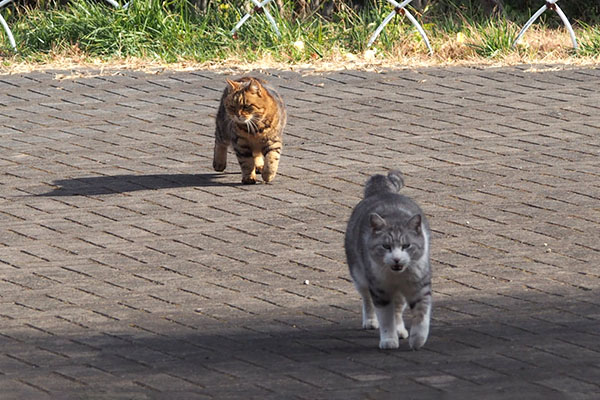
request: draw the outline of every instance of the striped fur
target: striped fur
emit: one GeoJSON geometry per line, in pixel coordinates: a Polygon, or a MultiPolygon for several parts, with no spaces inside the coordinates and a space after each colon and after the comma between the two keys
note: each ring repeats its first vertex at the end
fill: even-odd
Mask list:
{"type": "Polygon", "coordinates": [[[256,78],[244,77],[235,81],[227,80],[228,84],[223,93],[216,119],[215,141],[213,167],[218,172],[225,170],[227,163],[227,149],[231,145],[239,162],[242,173],[242,184],[256,184],[256,174],[260,173],[264,182],[272,181],[277,172],[283,144],[282,139],[283,130],[286,124],[287,115],[283,101],[279,94],[264,81],[256,78]]]}
{"type": "Polygon", "coordinates": [[[403,177],[399,171],[392,171],[387,176],[375,175],[370,178],[365,185],[364,198],[354,209],[347,226],[345,238],[345,249],[350,272],[354,283],[363,300],[363,329],[380,329],[380,349],[399,348],[399,337],[408,339],[410,347],[416,350],[423,346],[428,336],[432,305],[431,272],[429,252],[430,244],[430,229],[426,218],[419,206],[411,199],[398,193],[403,185],[403,177]],[[407,304],[410,308],[412,315],[410,334],[405,328],[402,315],[407,304]]]}

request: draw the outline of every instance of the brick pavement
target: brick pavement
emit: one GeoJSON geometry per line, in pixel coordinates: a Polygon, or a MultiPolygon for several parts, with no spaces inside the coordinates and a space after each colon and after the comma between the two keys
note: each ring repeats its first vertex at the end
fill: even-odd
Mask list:
{"type": "Polygon", "coordinates": [[[157,73],[84,71],[82,76],[61,80],[71,71],[50,71],[0,77],[0,390],[2,399],[368,399],[383,398],[436,399],[596,399],[600,390],[600,205],[600,161],[600,69],[522,66],[505,68],[436,68],[400,71],[307,73],[263,70],[260,74],[280,89],[290,113],[279,177],[270,185],[240,186],[240,171],[233,156],[224,175],[211,171],[213,119],[226,75],[205,71],[157,73]],[[344,225],[368,175],[398,167],[407,175],[405,192],[421,203],[433,228],[434,310],[431,337],[421,352],[410,352],[405,342],[398,351],[379,351],[377,332],[360,330],[360,299],[350,283],[342,249],[344,225]]]}

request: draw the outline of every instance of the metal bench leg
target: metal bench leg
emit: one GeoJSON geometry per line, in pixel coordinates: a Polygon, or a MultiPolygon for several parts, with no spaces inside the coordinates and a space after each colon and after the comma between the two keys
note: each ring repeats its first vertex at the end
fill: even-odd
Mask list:
{"type": "Polygon", "coordinates": [[[576,51],[578,48],[578,46],[576,37],[572,27],[566,16],[562,10],[558,5],[559,4],[554,4],[555,10],[563,22],[569,33],[572,41],[573,47],[576,51]]]}
{"type": "Polygon", "coordinates": [[[251,11],[244,15],[232,30],[231,33],[233,36],[239,28],[254,14],[260,12],[264,12],[267,18],[271,24],[278,37],[281,37],[281,35],[277,25],[273,17],[265,6],[273,0],[264,0],[262,3],[257,0],[250,0],[256,5],[251,11]]]}
{"type": "Polygon", "coordinates": [[[121,8],[120,4],[114,0],[104,0],[114,7],[118,9],[121,8]]]}
{"type": "Polygon", "coordinates": [[[574,49],[578,49],[578,46],[575,34],[572,27],[563,11],[556,3],[559,0],[548,0],[525,24],[517,36],[512,46],[514,48],[520,39],[533,23],[542,14],[549,8],[555,10],[561,19],[563,23],[567,29],[570,35],[573,45],[574,49]]]}
{"type": "Polygon", "coordinates": [[[13,35],[4,18],[0,14],[0,23],[3,27],[8,37],[10,44],[15,52],[17,51],[16,44],[13,35]]]}
{"type": "Polygon", "coordinates": [[[104,0],[107,2],[117,9],[121,8],[125,10],[127,10],[128,9],[130,5],[132,0],[128,2],[121,7],[121,5],[117,2],[114,0],[104,0]]]}
{"type": "Polygon", "coordinates": [[[426,45],[429,51],[429,55],[433,55],[433,51],[427,36],[423,28],[408,10],[405,10],[405,14],[406,16],[412,23],[418,31],[425,42],[426,45]]]}
{"type": "Polygon", "coordinates": [[[386,17],[380,25],[375,31],[372,35],[368,42],[367,47],[371,46],[384,28],[391,20],[396,14],[400,14],[405,15],[417,30],[423,39],[429,51],[430,55],[433,55],[433,51],[428,38],[424,30],[417,20],[414,17],[405,7],[407,5],[414,0],[405,0],[400,4],[393,0],[385,0],[390,3],[395,7],[393,11],[389,14],[386,17]]]}
{"type": "MultiPolygon", "coordinates": [[[[11,46],[16,53],[17,50],[16,45],[13,34],[5,20],[0,13],[0,23],[6,33],[9,40],[9,42],[11,46]]],[[[0,9],[1,9],[8,4],[14,0],[1,0],[0,3],[0,9]]]]}

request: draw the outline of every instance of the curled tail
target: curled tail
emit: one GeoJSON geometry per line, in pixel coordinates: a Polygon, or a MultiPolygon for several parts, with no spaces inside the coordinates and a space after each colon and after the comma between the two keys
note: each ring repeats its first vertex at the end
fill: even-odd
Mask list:
{"type": "Polygon", "coordinates": [[[402,175],[399,170],[394,170],[389,172],[387,176],[382,175],[378,174],[372,176],[367,180],[364,191],[364,198],[377,194],[386,193],[397,193],[404,185],[404,180],[402,175]]]}

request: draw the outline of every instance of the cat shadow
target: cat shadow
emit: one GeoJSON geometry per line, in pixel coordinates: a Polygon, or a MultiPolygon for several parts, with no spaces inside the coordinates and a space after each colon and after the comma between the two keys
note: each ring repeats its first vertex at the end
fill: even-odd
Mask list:
{"type": "Polygon", "coordinates": [[[206,174],[162,174],[140,175],[127,174],[123,175],[101,176],[84,177],[60,180],[53,181],[53,185],[58,186],[49,192],[37,195],[51,197],[104,195],[124,193],[146,190],[152,190],[189,187],[234,186],[238,186],[242,183],[226,182],[219,181],[218,179],[227,175],[220,173],[208,173],[206,174]]]}

